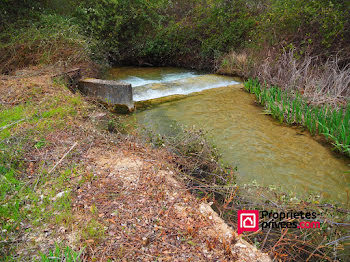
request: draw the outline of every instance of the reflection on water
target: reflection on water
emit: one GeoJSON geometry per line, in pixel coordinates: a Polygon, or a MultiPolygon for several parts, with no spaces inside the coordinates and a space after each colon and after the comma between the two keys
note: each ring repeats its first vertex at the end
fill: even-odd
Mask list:
{"type": "MultiPolygon", "coordinates": [[[[146,97],[152,88],[157,90],[159,95],[163,92],[164,96],[170,93],[172,88],[193,91],[207,89],[211,87],[225,86],[220,88],[206,90],[187,97],[183,99],[162,104],[149,110],[137,113],[136,117],[139,122],[151,127],[162,133],[169,132],[171,124],[176,123],[198,127],[207,130],[221,153],[225,162],[238,167],[238,183],[246,183],[255,180],[261,184],[268,185],[273,184],[282,186],[286,189],[305,194],[312,192],[319,193],[323,198],[335,200],[346,203],[350,186],[350,174],[346,173],[349,168],[350,161],[338,155],[332,153],[329,148],[323,146],[311,137],[307,132],[303,132],[298,128],[292,128],[280,124],[269,116],[263,114],[262,108],[255,104],[254,96],[242,91],[240,85],[232,85],[235,81],[231,78],[213,75],[197,76],[188,79],[184,78],[153,87],[149,84],[140,88],[138,95],[146,97]]],[[[125,76],[130,77],[134,76],[133,71],[124,70],[125,76]]],[[[149,69],[154,74],[161,72],[157,69],[149,69]]],[[[181,76],[187,71],[180,71],[181,76]]],[[[135,75],[142,79],[143,75],[135,75]]]]}

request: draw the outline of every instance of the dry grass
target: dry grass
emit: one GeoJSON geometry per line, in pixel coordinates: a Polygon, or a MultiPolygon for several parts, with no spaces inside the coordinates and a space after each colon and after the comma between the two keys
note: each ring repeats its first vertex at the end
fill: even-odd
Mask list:
{"type": "Polygon", "coordinates": [[[265,82],[271,85],[277,86],[285,90],[297,90],[305,96],[310,101],[315,104],[323,104],[325,103],[334,105],[340,102],[344,102],[350,97],[350,65],[340,67],[338,57],[333,57],[324,62],[321,61],[319,57],[313,57],[307,56],[297,59],[294,57],[296,56],[295,51],[291,50],[291,51],[282,53],[281,56],[276,59],[274,57],[270,56],[264,60],[258,68],[256,75],[261,82],[265,82]]]}
{"type": "Polygon", "coordinates": [[[251,54],[246,51],[238,52],[232,51],[217,61],[215,66],[216,70],[217,73],[230,75],[239,76],[246,78],[250,76],[255,67],[252,59],[251,58],[251,54]]]}
{"type": "Polygon", "coordinates": [[[79,47],[73,45],[60,40],[56,41],[48,42],[38,41],[34,42],[29,45],[25,43],[21,44],[18,44],[6,47],[0,49],[0,65],[2,73],[8,73],[20,68],[24,68],[32,65],[45,64],[43,65],[52,64],[62,68],[66,68],[76,63],[85,63],[89,61],[89,59],[79,47]]]}
{"type": "Polygon", "coordinates": [[[313,104],[330,104],[334,105],[346,103],[350,96],[350,65],[343,65],[338,56],[333,56],[325,61],[318,57],[312,57],[307,55],[299,56],[295,50],[284,51],[280,54],[266,50],[255,52],[247,50],[240,53],[232,52],[219,60],[217,73],[238,75],[244,78],[258,78],[261,83],[265,83],[272,86],[276,86],[285,90],[298,91],[313,104]]]}
{"type": "Polygon", "coordinates": [[[89,45],[87,39],[80,35],[78,26],[73,23],[71,19],[66,18],[56,15],[42,14],[37,21],[31,21],[24,25],[11,25],[0,33],[0,73],[4,73],[8,74],[15,71],[29,66],[44,65],[54,65],[60,68],[66,68],[73,65],[91,63],[90,57],[89,45]]]}

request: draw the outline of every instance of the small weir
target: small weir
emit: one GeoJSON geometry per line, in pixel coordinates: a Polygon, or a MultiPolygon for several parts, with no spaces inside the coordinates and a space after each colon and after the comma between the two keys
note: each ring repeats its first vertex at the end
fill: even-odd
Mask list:
{"type": "Polygon", "coordinates": [[[339,202],[345,205],[349,205],[350,173],[350,160],[332,152],[330,148],[319,143],[307,132],[297,127],[290,127],[279,123],[270,116],[264,114],[263,108],[256,105],[254,96],[243,91],[237,80],[231,77],[222,76],[211,74],[202,74],[175,68],[145,68],[123,67],[110,70],[108,78],[116,80],[123,80],[132,84],[135,101],[141,101],[173,95],[190,95],[183,98],[161,104],[135,114],[137,121],[159,133],[166,134],[173,132],[173,126],[177,124],[197,127],[206,130],[222,155],[224,162],[238,167],[237,178],[238,184],[251,183],[255,181],[259,184],[269,186],[280,186],[285,190],[290,190],[306,196],[310,193],[320,194],[320,198],[339,202]]]}

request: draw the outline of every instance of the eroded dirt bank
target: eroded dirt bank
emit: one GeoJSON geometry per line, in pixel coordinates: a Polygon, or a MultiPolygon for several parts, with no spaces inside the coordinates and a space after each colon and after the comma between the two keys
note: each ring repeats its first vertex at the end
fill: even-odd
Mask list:
{"type": "Polygon", "coordinates": [[[95,206],[98,214],[98,221],[106,227],[106,235],[101,243],[95,245],[90,255],[104,258],[133,260],[137,258],[143,260],[177,261],[220,260],[259,261],[269,261],[268,257],[261,254],[244,241],[237,237],[236,233],[222,221],[207,203],[199,200],[188,193],[184,185],[176,179],[176,175],[169,168],[164,152],[155,151],[134,141],[120,141],[116,146],[92,148],[84,158],[87,168],[97,175],[97,179],[84,185],[78,192],[74,205],[77,211],[83,216],[89,215],[91,206],[95,206]]]}
{"type": "Polygon", "coordinates": [[[29,69],[12,76],[1,76],[0,88],[1,96],[1,148],[4,170],[15,170],[15,177],[20,186],[9,183],[0,204],[5,208],[0,217],[3,230],[1,234],[0,254],[4,256],[27,261],[38,257],[38,251],[46,253],[57,244],[70,247],[75,250],[84,250],[81,259],[88,261],[182,261],[269,261],[269,258],[239,238],[233,230],[225,224],[204,200],[200,200],[191,195],[178,177],[172,165],[172,156],[161,149],[153,149],[133,135],[126,132],[129,128],[120,126],[120,117],[112,114],[96,102],[72,93],[64,85],[53,83],[50,76],[54,73],[48,69],[40,72],[36,69],[29,69]],[[8,206],[17,205],[16,216],[9,212],[8,206]]]}

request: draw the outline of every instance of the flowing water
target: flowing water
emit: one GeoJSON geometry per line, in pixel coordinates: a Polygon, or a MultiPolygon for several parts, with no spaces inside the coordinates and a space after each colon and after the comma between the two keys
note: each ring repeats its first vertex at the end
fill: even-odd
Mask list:
{"type": "Polygon", "coordinates": [[[279,123],[270,116],[263,114],[263,109],[255,104],[255,97],[245,92],[234,78],[210,74],[204,74],[173,68],[140,68],[127,67],[113,69],[109,75],[110,79],[123,80],[132,84],[136,102],[140,101],[179,94],[188,96],[158,105],[152,108],[135,114],[136,120],[160,133],[168,133],[172,131],[174,124],[193,126],[206,130],[222,155],[225,162],[238,167],[237,183],[250,183],[254,181],[262,185],[275,185],[280,186],[285,190],[292,190],[300,194],[317,193],[323,198],[336,201],[348,205],[348,198],[350,186],[349,160],[332,152],[328,146],[323,145],[299,128],[292,128],[279,123]]]}

